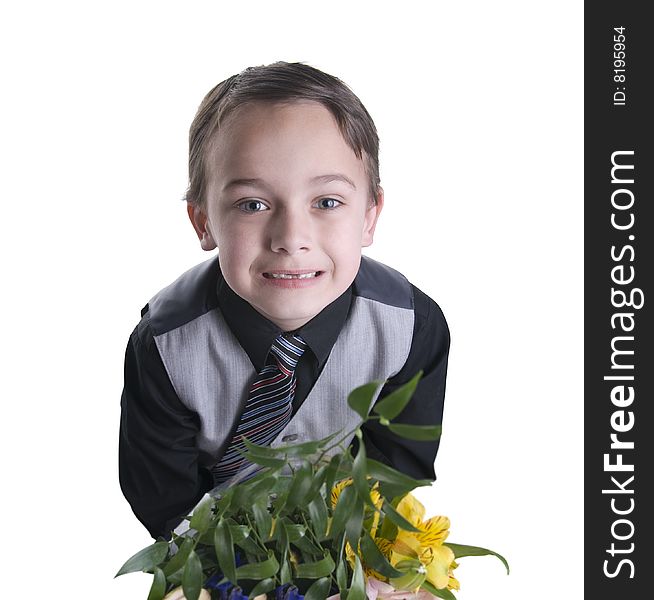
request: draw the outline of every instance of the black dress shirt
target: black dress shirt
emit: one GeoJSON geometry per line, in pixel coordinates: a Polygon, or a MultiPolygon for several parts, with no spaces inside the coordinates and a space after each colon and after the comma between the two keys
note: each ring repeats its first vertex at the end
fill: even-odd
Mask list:
{"type": "MultiPolygon", "coordinates": [[[[213,485],[212,473],[198,465],[194,437],[199,429],[198,417],[183,405],[173,389],[149,328],[147,314],[131,335],[127,348],[125,364],[125,386],[123,390],[119,452],[120,484],[137,516],[154,537],[169,537],[169,532],[213,485]]],[[[421,369],[423,375],[410,402],[394,422],[424,425],[440,424],[442,420],[449,341],[448,327],[439,306],[419,289],[412,285],[414,297],[414,329],[410,351],[404,367],[383,386],[379,399],[406,383],[421,369]]],[[[325,364],[348,315],[353,291],[349,289],[296,332],[308,345],[296,368],[297,384],[293,408],[294,414],[309,393],[325,364]]],[[[273,341],[282,331],[231,290],[220,275],[217,286],[217,302],[227,324],[249,357],[257,373],[263,366],[273,341]]],[[[375,420],[363,426],[363,438],[368,455],[414,477],[435,479],[434,462],[439,441],[421,442],[398,437],[375,420]]]]}

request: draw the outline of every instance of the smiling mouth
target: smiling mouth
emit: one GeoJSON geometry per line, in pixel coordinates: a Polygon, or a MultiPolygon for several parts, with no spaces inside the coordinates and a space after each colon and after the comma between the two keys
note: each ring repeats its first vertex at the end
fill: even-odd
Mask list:
{"type": "Polygon", "coordinates": [[[321,275],[323,271],[312,271],[310,272],[295,273],[289,272],[264,272],[262,277],[269,279],[284,279],[288,280],[297,279],[308,279],[315,278],[321,275]]]}

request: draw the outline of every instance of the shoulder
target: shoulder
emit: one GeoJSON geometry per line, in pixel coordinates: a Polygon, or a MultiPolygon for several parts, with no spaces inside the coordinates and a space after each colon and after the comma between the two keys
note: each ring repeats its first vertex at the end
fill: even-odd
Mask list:
{"type": "Polygon", "coordinates": [[[420,323],[429,322],[447,328],[445,318],[439,305],[425,293],[412,283],[400,272],[382,263],[363,255],[360,268],[353,285],[353,291],[354,295],[400,308],[412,309],[415,313],[416,321],[420,323]]]}
{"type": "Polygon", "coordinates": [[[414,300],[414,310],[416,322],[414,335],[432,335],[436,332],[439,337],[449,340],[449,330],[446,319],[440,306],[430,297],[413,284],[411,284],[414,300]]]}
{"type": "Polygon", "coordinates": [[[408,382],[417,372],[422,371],[424,381],[431,381],[434,389],[439,389],[444,386],[450,343],[450,331],[443,312],[438,304],[424,292],[411,283],[414,300],[414,324],[410,352],[403,367],[392,380],[393,384],[397,385],[408,382]]]}
{"type": "Polygon", "coordinates": [[[162,334],[177,328],[203,315],[216,307],[218,303],[216,288],[221,275],[217,255],[189,269],[170,284],[155,294],[141,312],[142,317],[141,324],[143,328],[149,330],[153,336],[162,334]]]}
{"type": "Polygon", "coordinates": [[[353,284],[353,295],[398,308],[414,309],[413,287],[408,281],[405,276],[398,271],[384,264],[362,255],[360,267],[353,284]]]}
{"type": "Polygon", "coordinates": [[[409,309],[414,312],[414,323],[413,332],[414,344],[420,347],[430,344],[435,344],[439,346],[449,346],[449,329],[444,314],[437,302],[412,283],[400,272],[384,264],[364,256],[361,261],[361,265],[353,286],[353,292],[355,296],[366,298],[393,307],[409,309]]]}

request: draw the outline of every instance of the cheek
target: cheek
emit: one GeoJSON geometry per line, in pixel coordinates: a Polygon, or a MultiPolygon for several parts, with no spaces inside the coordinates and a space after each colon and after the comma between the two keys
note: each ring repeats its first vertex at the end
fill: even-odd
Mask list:
{"type": "Polygon", "coordinates": [[[239,235],[237,231],[233,231],[228,235],[219,236],[218,251],[222,268],[227,276],[236,277],[246,274],[249,270],[251,264],[256,255],[256,249],[252,243],[252,236],[243,235],[239,235]]]}
{"type": "Polygon", "coordinates": [[[239,218],[233,219],[225,218],[220,221],[218,233],[218,248],[231,254],[247,252],[248,248],[255,246],[260,238],[260,234],[257,228],[239,218]]]}
{"type": "Polygon", "coordinates": [[[324,237],[331,248],[338,254],[351,253],[353,249],[360,251],[362,239],[363,222],[361,218],[354,220],[347,220],[329,228],[324,237]]]}
{"type": "Polygon", "coordinates": [[[353,278],[358,269],[361,255],[361,230],[357,224],[348,224],[333,230],[328,238],[328,252],[332,261],[334,264],[339,275],[346,278],[353,278]]]}

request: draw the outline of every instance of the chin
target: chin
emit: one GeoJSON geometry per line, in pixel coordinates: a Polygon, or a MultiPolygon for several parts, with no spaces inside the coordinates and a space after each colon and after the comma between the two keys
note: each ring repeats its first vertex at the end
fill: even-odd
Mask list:
{"type": "Polygon", "coordinates": [[[302,326],[318,314],[323,309],[318,309],[315,311],[311,310],[291,311],[293,312],[287,310],[282,313],[277,312],[272,314],[269,319],[281,326],[283,329],[287,326],[282,324],[289,324],[288,330],[296,329],[302,326]]]}
{"type": "Polygon", "coordinates": [[[273,306],[259,305],[258,309],[264,316],[284,330],[289,331],[299,328],[321,312],[326,305],[308,305],[305,303],[295,303],[287,302],[282,305],[275,305],[273,306]]]}

